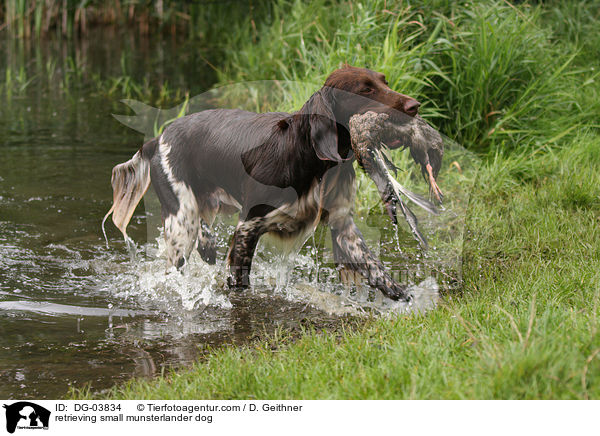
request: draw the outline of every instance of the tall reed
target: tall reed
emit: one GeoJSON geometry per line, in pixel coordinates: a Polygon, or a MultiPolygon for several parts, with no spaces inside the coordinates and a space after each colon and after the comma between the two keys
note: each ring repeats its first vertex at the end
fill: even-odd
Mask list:
{"type": "Polygon", "coordinates": [[[31,38],[54,34],[67,37],[84,36],[94,26],[124,26],[133,27],[141,34],[161,32],[188,38],[206,38],[215,33],[217,28],[222,29],[233,24],[242,17],[250,17],[270,7],[269,2],[262,0],[235,0],[192,2],[184,2],[172,0],[146,0],[136,1],[112,0],[106,1],[92,0],[5,0],[0,5],[0,31],[4,30],[14,37],[31,38]]]}
{"type": "MultiPolygon", "coordinates": [[[[598,101],[588,96],[598,93],[592,85],[597,74],[589,63],[576,62],[578,49],[563,41],[570,30],[547,25],[547,14],[562,14],[571,26],[577,25],[582,10],[559,4],[550,10],[538,5],[521,4],[517,6],[505,1],[466,2],[434,1],[337,1],[317,0],[309,3],[298,0],[276,0],[270,17],[257,24],[257,41],[247,37],[249,27],[225,36],[236,48],[227,56],[219,76],[221,83],[263,79],[286,79],[322,83],[327,74],[345,62],[385,72],[392,88],[414,96],[424,103],[422,107],[424,115],[454,139],[474,150],[490,151],[555,144],[580,129],[597,126],[598,101]]],[[[300,95],[292,102],[297,106],[307,95],[300,95]]],[[[571,34],[580,35],[577,28],[571,34]]]]}

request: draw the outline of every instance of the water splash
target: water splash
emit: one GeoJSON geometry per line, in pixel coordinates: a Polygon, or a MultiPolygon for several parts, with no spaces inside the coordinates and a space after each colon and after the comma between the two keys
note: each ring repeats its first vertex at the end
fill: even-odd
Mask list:
{"type": "MultiPolygon", "coordinates": [[[[300,252],[283,253],[267,242],[261,242],[258,247],[250,279],[250,288],[244,291],[253,297],[266,299],[278,297],[295,304],[300,303],[333,315],[400,314],[425,311],[434,308],[439,298],[439,287],[435,279],[430,278],[418,285],[412,285],[410,291],[416,297],[409,303],[392,301],[365,284],[346,286],[340,282],[338,271],[317,257],[318,248],[312,246],[300,252]]],[[[166,256],[165,243],[161,233],[154,243],[149,243],[138,248],[134,260],[118,265],[116,269],[104,264],[96,271],[103,282],[102,290],[121,300],[133,300],[145,307],[153,307],[170,314],[202,310],[209,307],[227,310],[233,307],[227,295],[226,276],[227,267],[224,260],[220,260],[214,265],[207,265],[194,250],[180,272],[174,267],[166,269],[166,256]],[[112,273],[108,274],[107,266],[112,273]]]]}
{"type": "MultiPolygon", "coordinates": [[[[166,254],[164,238],[159,236],[156,244],[147,244],[137,249],[133,259],[128,264],[129,268],[109,278],[108,282],[104,285],[104,289],[116,298],[127,300],[132,298],[145,306],[154,306],[167,313],[198,310],[206,306],[212,306],[227,310],[232,307],[231,303],[224,293],[224,281],[222,275],[223,266],[219,264],[215,265],[209,265],[202,261],[198,253],[194,251],[180,272],[174,267],[166,268],[166,254]]],[[[106,276],[106,272],[100,275],[106,276]]]]}
{"type": "Polygon", "coordinates": [[[339,279],[339,273],[335,268],[319,261],[314,254],[315,246],[303,253],[291,253],[285,256],[277,255],[261,244],[258,249],[252,273],[250,278],[253,292],[260,292],[267,295],[273,294],[295,303],[299,302],[333,315],[349,315],[359,316],[367,314],[385,315],[396,314],[421,313],[434,308],[439,300],[439,285],[432,276],[417,285],[413,284],[408,289],[415,296],[411,302],[393,301],[383,296],[381,292],[373,289],[365,283],[354,284],[350,286],[342,284],[339,279]]]}

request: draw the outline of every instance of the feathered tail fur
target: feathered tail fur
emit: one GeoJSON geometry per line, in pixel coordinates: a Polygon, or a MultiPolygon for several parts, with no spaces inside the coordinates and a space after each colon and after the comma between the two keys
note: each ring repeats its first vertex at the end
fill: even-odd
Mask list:
{"type": "Polygon", "coordinates": [[[150,158],[154,153],[157,142],[156,138],[146,143],[129,161],[117,165],[113,168],[111,182],[113,190],[113,204],[111,208],[105,216],[102,222],[102,229],[108,245],[104,226],[106,219],[112,214],[112,220],[115,225],[122,233],[126,241],[129,241],[126,231],[127,226],[139,202],[146,192],[150,184],[150,158]]]}

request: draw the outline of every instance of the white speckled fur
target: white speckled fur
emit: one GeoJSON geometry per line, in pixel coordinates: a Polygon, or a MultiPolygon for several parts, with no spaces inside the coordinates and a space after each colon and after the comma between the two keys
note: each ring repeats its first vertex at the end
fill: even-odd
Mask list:
{"type": "Polygon", "coordinates": [[[164,228],[164,232],[167,252],[167,267],[174,266],[180,267],[181,258],[186,262],[193,249],[197,246],[199,233],[201,232],[199,210],[195,195],[189,186],[182,182],[175,179],[170,164],[168,156],[171,149],[170,145],[161,136],[158,149],[162,168],[168,179],[171,187],[179,203],[179,209],[176,215],[170,215],[165,219],[164,228]]]}

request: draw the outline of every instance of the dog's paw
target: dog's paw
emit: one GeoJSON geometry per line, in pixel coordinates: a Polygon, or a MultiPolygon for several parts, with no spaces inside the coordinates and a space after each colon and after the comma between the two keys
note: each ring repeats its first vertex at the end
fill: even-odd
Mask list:
{"type": "Polygon", "coordinates": [[[204,261],[210,265],[215,265],[216,261],[217,250],[216,245],[212,244],[207,244],[203,245],[199,244],[197,249],[200,256],[204,261]]]}
{"type": "Polygon", "coordinates": [[[241,291],[247,289],[249,286],[248,280],[244,280],[243,278],[239,277],[238,278],[231,276],[230,275],[227,279],[227,284],[230,290],[237,291],[241,291]]]}

